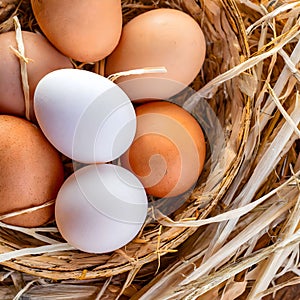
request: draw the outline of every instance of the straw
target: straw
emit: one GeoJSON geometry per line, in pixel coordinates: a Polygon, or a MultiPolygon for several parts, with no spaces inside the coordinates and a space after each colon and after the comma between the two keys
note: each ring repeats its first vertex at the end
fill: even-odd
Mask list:
{"type": "MultiPolygon", "coordinates": [[[[159,205],[151,208],[145,224],[135,239],[119,250],[101,255],[84,253],[73,248],[64,241],[53,222],[39,228],[27,228],[8,225],[3,222],[9,217],[45,207],[39,206],[0,216],[0,260],[2,265],[0,295],[8,295],[12,298],[47,299],[50,293],[58,299],[106,299],[154,300],[179,299],[214,299],[218,300],[259,299],[267,295],[280,295],[280,290],[299,284],[299,198],[300,163],[299,144],[300,101],[299,97],[300,27],[300,6],[298,1],[285,1],[213,0],[209,1],[183,0],[122,0],[123,18],[124,24],[136,16],[156,8],[170,8],[182,10],[191,16],[202,27],[206,40],[206,57],[203,67],[190,86],[191,90],[184,90],[170,100],[181,105],[198,118],[206,134],[208,152],[204,170],[195,188],[178,200],[185,203],[167,216],[159,205]],[[223,142],[219,142],[220,128],[223,142]]],[[[26,51],[22,44],[19,30],[41,31],[32,13],[29,0],[9,1],[10,7],[1,18],[2,7],[6,7],[7,1],[0,1],[0,32],[15,29],[18,42],[18,49],[12,49],[20,61],[24,98],[28,100],[28,88],[26,76],[26,51]]],[[[167,72],[163,67],[152,67],[116,74],[110,78],[113,82],[121,76],[142,76],[146,74],[167,72]]],[[[103,76],[105,72],[105,59],[92,65],[73,61],[75,68],[91,70],[103,76]]],[[[153,203],[156,199],[149,197],[149,203],[153,203]]],[[[175,208],[178,199],[172,199],[175,208]]],[[[27,116],[30,106],[26,103],[27,116]]],[[[51,201],[43,205],[53,205],[51,201]]]]}

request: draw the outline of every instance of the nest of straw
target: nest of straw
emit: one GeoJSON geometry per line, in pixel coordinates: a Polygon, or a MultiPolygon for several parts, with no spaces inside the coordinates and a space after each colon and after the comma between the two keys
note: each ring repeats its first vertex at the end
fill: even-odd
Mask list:
{"type": "MultiPolygon", "coordinates": [[[[124,23],[140,13],[160,7],[176,8],[190,14],[202,27],[207,41],[207,54],[203,68],[190,87],[194,91],[193,95],[182,93],[178,98],[193,114],[204,109],[198,106],[205,101],[210,107],[208,114],[201,124],[211,137],[209,154],[204,171],[195,189],[188,195],[183,205],[170,215],[166,215],[158,208],[153,210],[146,225],[136,239],[120,250],[108,254],[96,255],[76,251],[62,240],[54,224],[39,228],[28,229],[10,226],[1,222],[0,227],[1,299],[103,299],[226,299],[260,299],[278,295],[278,299],[296,299],[298,295],[296,285],[300,283],[299,256],[300,228],[299,224],[300,214],[299,172],[300,168],[299,143],[300,131],[299,74],[300,48],[299,34],[300,24],[300,3],[295,1],[201,0],[122,0],[124,23]],[[215,119],[210,117],[212,111],[222,128],[223,142],[221,147],[212,144],[220,132],[215,130],[215,119]]],[[[14,30],[13,16],[17,15],[24,30],[39,30],[31,11],[29,1],[0,1],[0,32],[14,30]]],[[[104,62],[99,62],[94,65],[79,65],[76,67],[92,70],[101,74],[104,62]]]]}

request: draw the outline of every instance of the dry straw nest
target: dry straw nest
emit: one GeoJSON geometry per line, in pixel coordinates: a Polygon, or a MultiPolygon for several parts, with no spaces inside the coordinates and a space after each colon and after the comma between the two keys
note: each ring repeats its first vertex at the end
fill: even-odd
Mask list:
{"type": "MultiPolygon", "coordinates": [[[[0,261],[2,265],[3,299],[14,294],[17,288],[19,292],[15,299],[19,299],[23,295],[33,299],[58,299],[113,299],[120,295],[125,299],[234,299],[257,299],[276,292],[282,288],[299,283],[299,221],[300,217],[299,176],[300,162],[298,140],[300,136],[298,125],[300,120],[299,87],[300,74],[297,68],[300,58],[299,24],[300,1],[235,0],[122,0],[124,23],[142,12],[161,7],[167,7],[182,10],[189,14],[200,24],[206,37],[207,53],[203,68],[191,86],[195,94],[182,93],[177,100],[184,101],[187,109],[199,116],[199,112],[206,116],[199,119],[207,134],[209,149],[205,170],[196,187],[187,197],[184,204],[170,215],[166,216],[158,207],[150,211],[148,222],[136,239],[120,250],[103,255],[86,254],[73,249],[61,239],[54,224],[34,229],[15,228],[1,223],[0,232],[0,261]],[[217,143],[220,133],[216,128],[219,121],[223,144],[217,143]],[[208,106],[201,106],[205,102],[208,106]]],[[[30,8],[29,1],[13,1],[0,1],[0,32],[14,30],[13,16],[17,15],[24,30],[39,30],[30,8]]],[[[103,61],[93,65],[78,65],[77,67],[101,72],[103,61]]]]}

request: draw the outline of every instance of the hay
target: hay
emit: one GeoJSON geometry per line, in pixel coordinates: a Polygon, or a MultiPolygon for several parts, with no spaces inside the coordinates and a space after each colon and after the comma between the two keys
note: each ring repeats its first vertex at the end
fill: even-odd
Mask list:
{"type": "Polygon", "coordinates": [[[14,16],[13,19],[15,24],[16,38],[17,43],[18,47],[18,51],[12,47],[11,48],[19,59],[20,61],[20,67],[22,83],[22,87],[24,96],[25,104],[25,116],[27,120],[30,120],[30,96],[28,80],[27,65],[29,61],[25,56],[25,49],[23,41],[22,34],[21,26],[17,17],[18,16],[14,16]]]}
{"type": "MultiPolygon", "coordinates": [[[[299,128],[300,117],[299,80],[300,43],[299,39],[300,19],[300,2],[288,1],[282,3],[278,1],[220,0],[203,1],[187,0],[122,0],[124,23],[140,13],[159,7],[169,7],[182,10],[190,14],[203,28],[207,43],[207,53],[203,69],[191,85],[197,92],[192,95],[183,92],[175,101],[182,103],[187,110],[196,115],[204,111],[208,114],[200,123],[210,136],[210,153],[203,173],[196,187],[183,205],[171,215],[166,215],[157,207],[153,207],[145,226],[136,239],[120,250],[103,255],[93,255],[74,250],[62,240],[54,224],[39,228],[26,229],[0,223],[0,261],[2,265],[0,294],[2,299],[87,299],[115,299],[121,295],[125,299],[238,299],[259,299],[265,295],[276,294],[280,289],[299,284],[300,201],[299,192],[300,183],[299,128]],[[213,145],[221,131],[224,141],[219,145],[213,145]],[[285,281],[276,282],[291,272],[295,275],[285,281]],[[217,115],[221,128],[217,128],[213,114],[217,115]],[[208,103],[210,108],[206,110],[202,103],[208,103]]],[[[0,1],[0,32],[14,30],[13,16],[17,15],[23,29],[34,31],[39,30],[31,12],[29,1],[0,1]]],[[[77,68],[89,69],[99,74],[104,74],[104,60],[93,65],[75,64],[77,68]]]]}

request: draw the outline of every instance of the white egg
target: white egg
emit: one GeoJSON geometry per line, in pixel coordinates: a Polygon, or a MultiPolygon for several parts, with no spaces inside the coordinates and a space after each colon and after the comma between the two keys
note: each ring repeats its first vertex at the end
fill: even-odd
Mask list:
{"type": "Polygon", "coordinates": [[[136,118],[133,106],[127,95],[115,84],[106,78],[94,73],[85,70],[69,69],[61,69],[47,74],[38,84],[34,96],[34,108],[37,120],[43,132],[49,141],[63,154],[73,159],[84,163],[105,162],[111,161],[117,158],[121,155],[128,149],[132,142],[136,131],[136,118]]]}
{"type": "Polygon", "coordinates": [[[55,210],[56,222],[59,230],[61,234],[67,242],[76,248],[83,251],[93,253],[106,253],[120,248],[128,243],[136,236],[143,225],[147,215],[148,203],[145,191],[139,180],[129,171],[121,167],[110,164],[101,164],[97,165],[90,165],[78,170],[69,177],[62,186],[57,197],[55,210]]]}

